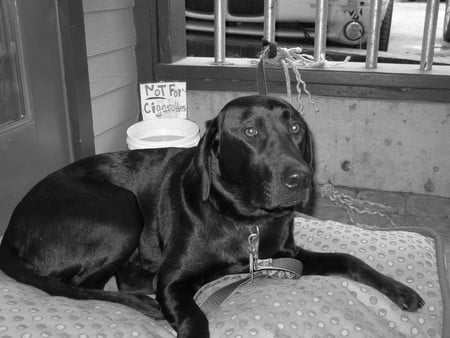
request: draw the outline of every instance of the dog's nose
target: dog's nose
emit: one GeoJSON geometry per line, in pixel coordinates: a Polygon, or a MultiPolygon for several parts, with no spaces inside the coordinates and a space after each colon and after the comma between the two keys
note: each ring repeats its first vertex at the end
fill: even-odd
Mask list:
{"type": "Polygon", "coordinates": [[[284,179],[284,184],[287,188],[292,189],[294,189],[300,186],[305,187],[309,186],[310,175],[304,171],[299,170],[295,169],[290,169],[285,172],[284,179]]]}

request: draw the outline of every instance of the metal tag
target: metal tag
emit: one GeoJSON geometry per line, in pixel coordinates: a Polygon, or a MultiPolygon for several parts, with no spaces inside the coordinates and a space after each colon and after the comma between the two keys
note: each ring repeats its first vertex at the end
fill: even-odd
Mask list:
{"type": "Polygon", "coordinates": [[[249,226],[250,234],[248,237],[249,260],[249,268],[250,278],[251,282],[253,282],[255,270],[257,270],[258,253],[259,243],[259,227],[257,226],[249,226]]]}

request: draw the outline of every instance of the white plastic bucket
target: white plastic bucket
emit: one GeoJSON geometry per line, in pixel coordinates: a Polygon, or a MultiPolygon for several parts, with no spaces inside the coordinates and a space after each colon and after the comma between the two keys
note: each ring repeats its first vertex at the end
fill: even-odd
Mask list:
{"type": "Polygon", "coordinates": [[[174,147],[185,148],[193,147],[198,144],[200,137],[199,126],[191,120],[179,118],[163,118],[159,119],[151,119],[142,121],[132,125],[127,130],[127,144],[129,149],[162,148],[174,147]]]}

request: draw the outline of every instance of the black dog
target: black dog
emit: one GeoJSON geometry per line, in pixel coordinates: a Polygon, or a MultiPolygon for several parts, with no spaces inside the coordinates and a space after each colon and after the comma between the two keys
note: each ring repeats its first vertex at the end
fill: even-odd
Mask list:
{"type": "Polygon", "coordinates": [[[205,134],[197,148],[138,150],[99,155],[78,161],[50,175],[34,187],[19,204],[14,212],[0,248],[0,266],[6,273],[22,282],[33,285],[51,294],[81,299],[101,299],[125,304],[153,317],[159,314],[156,302],[144,294],[154,293],[165,318],[177,329],[179,337],[209,337],[208,320],[192,298],[202,284],[226,274],[248,272],[248,225],[257,224],[260,228],[259,258],[293,257],[302,261],[305,274],[339,274],[375,287],[405,310],[415,311],[424,304],[420,296],[410,288],[378,272],[351,255],[309,252],[295,245],[292,231],[294,208],[307,202],[311,191],[313,154],[310,132],[300,114],[288,102],[272,97],[251,96],[235,99],[225,106],[217,117],[208,122],[205,134]],[[103,286],[112,276],[116,276],[120,292],[102,291],[103,286]]]}

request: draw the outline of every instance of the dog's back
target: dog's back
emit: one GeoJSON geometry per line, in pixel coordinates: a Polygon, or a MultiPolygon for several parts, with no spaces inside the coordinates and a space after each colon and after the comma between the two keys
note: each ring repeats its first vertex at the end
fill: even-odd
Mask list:
{"type": "MultiPolygon", "coordinates": [[[[168,148],[164,149],[146,149],[97,155],[73,163],[47,176],[29,191],[18,205],[14,211],[0,247],[0,269],[18,281],[35,286],[51,294],[76,298],[95,298],[128,304],[141,302],[135,296],[118,293],[100,291],[109,278],[113,276],[118,267],[116,263],[122,257],[129,257],[137,247],[145,216],[141,213],[140,198],[157,206],[168,185],[164,183],[175,175],[182,175],[192,159],[195,149],[168,148]],[[151,191],[160,193],[147,194],[151,191]],[[91,257],[97,257],[95,262],[91,257]]],[[[143,311],[153,317],[159,317],[154,304],[143,311]]]]}

